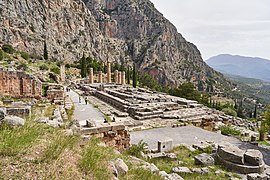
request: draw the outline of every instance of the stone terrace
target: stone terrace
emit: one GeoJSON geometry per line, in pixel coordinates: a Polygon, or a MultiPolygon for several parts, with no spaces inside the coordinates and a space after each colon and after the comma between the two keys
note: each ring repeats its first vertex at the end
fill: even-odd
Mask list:
{"type": "MultiPolygon", "coordinates": [[[[142,120],[156,118],[168,118],[169,114],[164,112],[175,112],[184,108],[198,107],[202,106],[195,101],[187,100],[183,98],[179,98],[161,93],[153,92],[145,89],[139,88],[137,89],[126,86],[108,85],[102,85],[101,89],[97,84],[89,86],[93,89],[97,89],[93,93],[96,97],[109,104],[124,112],[126,112],[132,117],[138,120],[142,120]]],[[[89,89],[88,87],[83,89],[89,89]]],[[[196,113],[200,116],[201,114],[196,113]]]]}

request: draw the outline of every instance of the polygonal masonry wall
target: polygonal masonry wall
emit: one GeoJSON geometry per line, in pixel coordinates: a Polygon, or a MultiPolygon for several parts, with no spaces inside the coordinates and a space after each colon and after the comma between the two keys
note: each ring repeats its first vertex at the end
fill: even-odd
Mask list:
{"type": "Polygon", "coordinates": [[[23,97],[28,98],[28,97],[33,98],[41,98],[42,96],[42,82],[38,79],[33,76],[32,76],[21,71],[17,71],[12,69],[7,69],[0,67],[0,94],[7,96],[15,97],[19,98],[23,97]]]}

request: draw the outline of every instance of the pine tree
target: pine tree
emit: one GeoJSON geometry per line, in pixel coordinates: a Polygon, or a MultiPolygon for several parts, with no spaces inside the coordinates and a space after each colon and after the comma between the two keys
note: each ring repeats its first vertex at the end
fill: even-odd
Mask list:
{"type": "Polygon", "coordinates": [[[132,77],[133,81],[133,87],[136,88],[137,86],[137,80],[136,67],[135,63],[134,62],[133,69],[133,79],[132,77]]]}
{"type": "Polygon", "coordinates": [[[44,50],[43,55],[45,60],[48,60],[48,53],[46,41],[44,41],[44,50]]]}
{"type": "Polygon", "coordinates": [[[84,54],[83,52],[83,56],[80,61],[81,63],[81,77],[84,78],[86,77],[87,73],[87,68],[86,59],[84,54]]]}

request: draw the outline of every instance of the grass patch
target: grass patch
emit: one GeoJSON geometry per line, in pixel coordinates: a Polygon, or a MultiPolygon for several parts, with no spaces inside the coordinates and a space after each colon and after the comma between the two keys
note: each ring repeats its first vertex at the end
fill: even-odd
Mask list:
{"type": "Polygon", "coordinates": [[[61,132],[56,132],[53,134],[53,138],[54,138],[51,143],[52,144],[49,144],[43,154],[41,161],[49,161],[58,159],[58,158],[65,149],[68,148],[72,149],[77,142],[79,141],[79,137],[77,136],[67,136],[65,135],[61,132]]]}
{"type": "Polygon", "coordinates": [[[226,135],[231,135],[238,136],[242,133],[240,131],[231,126],[223,126],[219,129],[221,130],[221,134],[226,135]]]}
{"type": "Polygon", "coordinates": [[[110,116],[106,115],[105,114],[104,118],[108,123],[112,122],[112,120],[110,116]]]}
{"type": "Polygon", "coordinates": [[[109,171],[108,166],[108,162],[111,160],[116,158],[116,156],[114,153],[113,148],[109,147],[104,147],[98,146],[99,140],[95,138],[92,138],[89,142],[87,146],[84,150],[82,155],[82,159],[80,163],[80,165],[82,169],[86,174],[93,175],[96,179],[100,180],[109,179],[113,176],[111,172],[109,171]]]}
{"type": "Polygon", "coordinates": [[[129,170],[128,174],[124,177],[121,177],[118,179],[123,180],[132,180],[130,179],[135,180],[161,180],[165,179],[160,176],[152,173],[151,172],[141,168],[134,168],[133,170],[133,168],[129,170]]]}
{"type": "Polygon", "coordinates": [[[45,126],[41,124],[31,123],[32,124],[26,123],[24,127],[11,128],[5,125],[0,126],[0,155],[3,156],[12,156],[16,155],[23,150],[25,150],[32,146],[36,139],[45,132],[47,131],[45,130],[50,128],[45,128],[45,126]]]}
{"type": "Polygon", "coordinates": [[[270,142],[268,141],[259,141],[257,142],[261,145],[270,146],[270,142]]]}

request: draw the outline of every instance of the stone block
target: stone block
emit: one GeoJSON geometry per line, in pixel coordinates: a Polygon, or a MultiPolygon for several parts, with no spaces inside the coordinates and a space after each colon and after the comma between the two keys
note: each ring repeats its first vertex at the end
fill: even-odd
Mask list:
{"type": "Polygon", "coordinates": [[[267,175],[263,174],[253,173],[252,174],[248,174],[247,176],[247,180],[267,180],[267,175]]]}
{"type": "Polygon", "coordinates": [[[189,168],[185,167],[174,167],[173,169],[172,167],[172,172],[177,173],[191,174],[192,172],[189,168]]]}
{"type": "Polygon", "coordinates": [[[19,117],[15,116],[7,116],[1,121],[11,126],[24,126],[25,122],[25,120],[19,117]]]}
{"type": "Polygon", "coordinates": [[[263,156],[261,152],[257,150],[251,149],[249,149],[245,152],[244,157],[244,161],[249,164],[252,165],[259,166],[257,165],[262,165],[263,163],[263,156]]]}
{"type": "Polygon", "coordinates": [[[119,174],[126,175],[129,169],[128,168],[128,167],[122,159],[118,158],[114,163],[115,167],[117,170],[119,174]]]}
{"type": "Polygon", "coordinates": [[[0,121],[4,119],[6,115],[6,109],[4,108],[0,108],[0,121]]]}
{"type": "Polygon", "coordinates": [[[233,146],[229,147],[220,147],[219,145],[217,152],[220,157],[224,160],[234,163],[240,164],[244,164],[244,156],[245,152],[237,147],[233,146]]]}
{"type": "Polygon", "coordinates": [[[214,165],[215,162],[213,157],[208,154],[204,153],[199,155],[198,155],[194,157],[195,163],[197,165],[204,165],[209,166],[214,165]]]}
{"type": "Polygon", "coordinates": [[[167,139],[169,140],[158,141],[158,152],[163,152],[172,150],[173,146],[173,141],[171,139],[167,139]]]}

